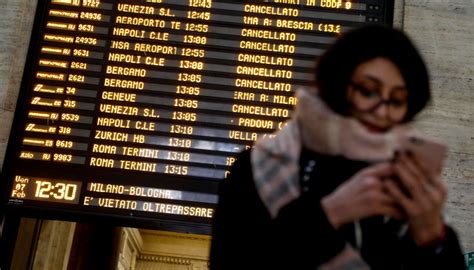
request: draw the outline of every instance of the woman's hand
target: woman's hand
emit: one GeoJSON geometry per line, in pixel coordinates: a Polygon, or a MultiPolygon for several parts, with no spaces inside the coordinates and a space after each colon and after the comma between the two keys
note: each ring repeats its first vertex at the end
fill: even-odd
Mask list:
{"type": "Polygon", "coordinates": [[[378,215],[384,215],[399,219],[403,216],[393,197],[388,194],[384,189],[383,179],[393,175],[393,165],[389,163],[381,163],[363,169],[341,185],[334,191],[330,194],[326,196],[321,200],[321,204],[330,222],[336,229],[345,224],[368,217],[378,215]]]}
{"type": "Polygon", "coordinates": [[[389,193],[398,203],[404,211],[409,221],[410,231],[416,243],[421,246],[429,244],[436,240],[441,239],[444,235],[444,223],[441,216],[443,206],[447,196],[447,186],[435,176],[432,176],[422,170],[415,156],[406,153],[400,155],[394,163],[393,167],[400,180],[400,184],[408,191],[408,195],[403,193],[394,181],[385,181],[384,184],[386,189],[389,193]]]}

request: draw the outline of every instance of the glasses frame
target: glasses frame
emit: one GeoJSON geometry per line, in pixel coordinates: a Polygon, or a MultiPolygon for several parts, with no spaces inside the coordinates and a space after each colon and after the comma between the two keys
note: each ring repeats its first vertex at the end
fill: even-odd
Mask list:
{"type": "Polygon", "coordinates": [[[353,96],[355,94],[351,94],[350,98],[350,102],[354,108],[358,111],[363,112],[373,112],[377,110],[380,106],[385,105],[387,106],[389,118],[394,121],[399,119],[395,119],[394,115],[396,115],[400,112],[401,108],[408,105],[408,99],[407,99],[401,103],[400,101],[393,98],[385,99],[382,96],[380,88],[376,88],[375,91],[369,90],[364,86],[351,80],[349,83],[349,85],[354,91],[358,93],[360,97],[367,100],[372,97],[368,97],[363,93],[369,93],[376,94],[378,101],[374,104],[365,109],[361,108],[359,104],[355,104],[353,96]]]}

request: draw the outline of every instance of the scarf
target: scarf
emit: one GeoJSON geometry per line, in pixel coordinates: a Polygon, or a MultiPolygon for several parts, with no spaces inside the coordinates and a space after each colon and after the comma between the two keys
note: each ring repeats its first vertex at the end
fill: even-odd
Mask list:
{"type": "Polygon", "coordinates": [[[297,103],[291,119],[287,121],[282,129],[270,136],[257,140],[251,153],[251,161],[256,188],[264,204],[273,219],[277,216],[280,209],[287,204],[300,196],[299,173],[299,159],[302,147],[304,146],[315,152],[335,156],[339,155],[352,160],[366,161],[371,163],[390,160],[394,157],[394,153],[398,146],[398,136],[414,131],[409,125],[398,125],[385,133],[375,133],[370,131],[358,121],[351,117],[346,117],[332,111],[317,95],[316,89],[300,89],[296,91],[297,103]]]}
{"type": "MultiPolygon", "coordinates": [[[[251,163],[255,184],[259,195],[270,214],[272,218],[276,217],[281,208],[301,195],[299,181],[299,160],[302,147],[306,147],[313,151],[329,155],[342,156],[348,159],[364,161],[371,163],[390,160],[394,157],[395,150],[399,148],[398,140],[400,136],[416,132],[409,125],[399,125],[384,133],[372,133],[354,118],[342,116],[332,111],[323,101],[318,98],[316,90],[309,90],[301,89],[295,92],[298,101],[291,119],[285,123],[284,127],[272,136],[261,138],[256,142],[251,153],[251,163]]],[[[318,270],[339,270],[343,269],[358,270],[369,270],[370,266],[363,260],[359,252],[347,243],[343,250],[325,263],[317,267],[318,270]]]]}

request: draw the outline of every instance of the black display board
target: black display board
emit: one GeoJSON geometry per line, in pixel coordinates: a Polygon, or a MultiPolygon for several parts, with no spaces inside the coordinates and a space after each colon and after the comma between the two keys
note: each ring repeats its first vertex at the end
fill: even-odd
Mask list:
{"type": "Polygon", "coordinates": [[[369,23],[392,24],[393,1],[283,0],[277,1],[171,0],[102,1],[94,0],[42,0],[38,6],[32,38],[1,180],[4,208],[24,215],[75,220],[104,218],[122,224],[208,234],[216,201],[219,181],[225,177],[237,153],[250,146],[260,136],[267,136],[282,126],[296,101],[292,94],[296,88],[311,84],[314,59],[340,34],[354,27],[369,23]]]}

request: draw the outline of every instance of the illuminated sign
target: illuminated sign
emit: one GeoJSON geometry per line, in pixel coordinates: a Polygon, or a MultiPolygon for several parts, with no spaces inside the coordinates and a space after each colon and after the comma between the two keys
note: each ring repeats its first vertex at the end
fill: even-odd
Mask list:
{"type": "Polygon", "coordinates": [[[393,1],[303,0],[244,1],[222,0],[51,0],[39,4],[29,54],[2,177],[3,205],[18,212],[48,217],[71,214],[68,219],[96,216],[113,217],[142,224],[144,220],[157,220],[161,223],[192,224],[195,232],[209,232],[209,226],[217,199],[218,184],[228,173],[237,153],[251,146],[254,141],[281,128],[297,101],[293,95],[294,89],[312,84],[314,59],[341,33],[367,23],[392,23],[393,1]]]}

